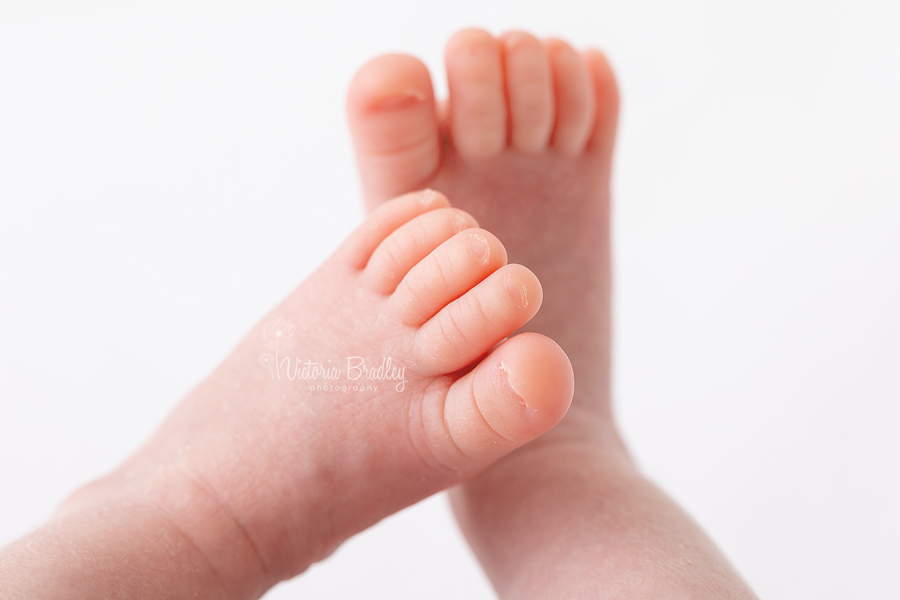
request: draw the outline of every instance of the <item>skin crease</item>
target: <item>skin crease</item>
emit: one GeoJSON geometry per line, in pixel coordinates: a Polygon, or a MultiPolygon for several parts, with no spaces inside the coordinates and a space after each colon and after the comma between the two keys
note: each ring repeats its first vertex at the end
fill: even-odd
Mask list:
{"type": "Polygon", "coordinates": [[[502,459],[481,474],[452,491],[451,498],[459,524],[501,598],[754,598],[753,593],[689,516],[640,473],[629,456],[614,423],[610,394],[611,303],[610,184],[619,98],[614,76],[604,56],[593,49],[579,53],[559,39],[539,40],[524,32],[509,32],[497,38],[482,30],[465,29],[451,37],[445,51],[450,99],[437,104],[427,68],[415,58],[398,54],[378,57],[359,70],[348,95],[348,115],[366,202],[371,209],[396,193],[427,186],[440,190],[502,239],[512,260],[528,265],[543,282],[543,309],[522,330],[544,333],[559,343],[571,360],[577,378],[573,403],[565,419],[549,433],[502,459]],[[423,100],[390,110],[380,110],[371,99],[391,97],[400,91],[423,100]]]}

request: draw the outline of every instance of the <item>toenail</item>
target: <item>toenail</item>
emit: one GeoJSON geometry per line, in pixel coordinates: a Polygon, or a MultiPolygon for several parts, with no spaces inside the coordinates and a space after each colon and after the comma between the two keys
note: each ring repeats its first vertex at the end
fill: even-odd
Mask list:
{"type": "Polygon", "coordinates": [[[518,32],[513,32],[506,36],[505,45],[508,50],[513,50],[517,46],[521,45],[524,41],[528,39],[526,36],[518,32]]]}
{"type": "Polygon", "coordinates": [[[462,212],[458,211],[453,211],[453,225],[456,232],[457,233],[461,232],[469,228],[470,226],[468,221],[462,212]]]}
{"type": "Polygon", "coordinates": [[[468,40],[456,47],[460,55],[469,58],[476,58],[495,54],[497,49],[493,38],[488,39],[468,40]]]}
{"type": "Polygon", "coordinates": [[[395,110],[416,104],[425,100],[427,96],[424,92],[412,89],[400,93],[373,100],[370,106],[374,110],[395,110]]]}
{"type": "Polygon", "coordinates": [[[510,297],[516,304],[518,308],[524,308],[528,305],[527,298],[527,289],[520,281],[511,275],[507,275],[505,282],[505,286],[510,297]]]}
{"type": "Polygon", "coordinates": [[[490,253],[490,249],[486,239],[482,236],[477,234],[471,234],[470,239],[470,254],[474,257],[482,264],[486,264],[488,261],[490,253]]]}
{"type": "Polygon", "coordinates": [[[428,188],[421,191],[418,198],[420,202],[423,206],[429,206],[435,203],[438,198],[438,193],[430,188],[428,188]]]}

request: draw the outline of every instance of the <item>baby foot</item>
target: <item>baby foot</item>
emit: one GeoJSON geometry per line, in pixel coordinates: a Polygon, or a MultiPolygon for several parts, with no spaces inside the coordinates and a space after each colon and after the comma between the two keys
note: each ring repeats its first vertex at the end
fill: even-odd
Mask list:
{"type": "Polygon", "coordinates": [[[560,40],[539,41],[529,34],[514,31],[496,39],[487,32],[469,29],[453,35],[445,50],[450,99],[436,105],[428,71],[418,59],[401,55],[384,55],[362,67],[349,90],[348,115],[366,201],[371,208],[395,194],[426,186],[441,190],[502,239],[512,260],[528,265],[542,281],[545,294],[541,312],[523,329],[548,334],[568,353],[576,376],[574,399],[568,414],[554,430],[497,462],[476,478],[453,490],[451,497],[460,526],[502,598],[581,597],[752,597],[712,544],[679,508],[634,468],[615,429],[610,408],[610,291],[609,182],[619,100],[614,77],[604,57],[593,49],[580,54],[560,40]]]}
{"type": "Polygon", "coordinates": [[[150,442],[113,474],[75,494],[60,510],[60,517],[112,502],[143,502],[165,515],[206,558],[224,588],[240,596],[257,594],[328,555],[346,538],[405,506],[477,473],[497,458],[550,429],[562,418],[572,398],[572,370],[564,353],[548,338],[533,333],[516,336],[493,348],[536,315],[543,295],[538,279],[525,267],[508,263],[504,245],[466,213],[450,206],[444,195],[426,190],[382,203],[337,252],[240,344],[231,356],[179,406],[150,442]],[[238,566],[249,563],[259,567],[251,574],[238,566]]]}
{"type": "Polygon", "coordinates": [[[428,70],[418,59],[403,55],[380,56],[363,67],[352,82],[348,97],[348,114],[367,205],[372,208],[394,195],[427,186],[439,190],[502,239],[514,261],[527,265],[543,282],[545,295],[542,310],[525,328],[551,336],[567,352],[577,375],[573,411],[563,424],[593,434],[599,423],[609,421],[610,269],[609,228],[609,184],[618,105],[616,83],[603,54],[593,50],[580,54],[560,40],[539,41],[525,32],[510,32],[498,39],[483,31],[471,29],[458,32],[446,45],[446,63],[450,98],[437,106],[428,70]]]}

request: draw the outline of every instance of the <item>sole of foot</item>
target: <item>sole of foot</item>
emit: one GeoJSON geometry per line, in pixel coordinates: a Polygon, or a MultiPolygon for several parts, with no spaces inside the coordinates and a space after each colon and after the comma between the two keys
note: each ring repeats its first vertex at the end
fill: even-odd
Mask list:
{"type": "Polygon", "coordinates": [[[543,289],[533,273],[521,265],[508,263],[506,247],[467,212],[451,207],[444,195],[426,189],[381,203],[335,254],[238,346],[234,353],[180,405],[149,443],[115,473],[79,491],[61,508],[60,517],[113,501],[144,502],[165,513],[206,557],[227,588],[253,594],[295,575],[332,552],[341,542],[389,514],[474,475],[505,454],[550,430],[564,415],[574,394],[571,365],[556,343],[534,332],[510,337],[539,311],[543,289]],[[258,565],[255,573],[246,573],[246,564],[258,565]]]}

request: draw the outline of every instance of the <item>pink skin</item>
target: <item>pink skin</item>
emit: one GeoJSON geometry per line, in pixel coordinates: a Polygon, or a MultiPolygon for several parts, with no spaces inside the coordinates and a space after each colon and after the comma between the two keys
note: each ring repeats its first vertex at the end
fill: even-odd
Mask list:
{"type": "Polygon", "coordinates": [[[436,104],[429,72],[419,60],[405,55],[385,55],[361,68],[348,91],[348,114],[367,206],[374,208],[395,194],[426,187],[440,190],[502,239],[512,259],[530,267],[543,283],[545,296],[541,312],[522,329],[545,334],[558,342],[570,358],[577,379],[571,410],[553,431],[510,454],[451,494],[455,513],[466,536],[502,598],[620,597],[625,598],[753,598],[752,593],[702,531],[663,493],[638,472],[615,429],[610,400],[610,176],[619,98],[613,73],[603,55],[593,49],[579,54],[560,39],[540,41],[525,32],[511,32],[497,38],[482,30],[468,29],[453,35],[445,50],[450,99],[436,104]]]}
{"type": "Polygon", "coordinates": [[[233,355],[186,399],[150,442],[114,473],[76,492],[46,526],[0,552],[0,594],[5,598],[143,597],[148,598],[252,598],[330,553],[346,537],[427,494],[475,475],[452,495],[464,531],[502,597],[750,598],[752,594],[695,524],[634,468],[615,430],[609,400],[609,178],[618,102],[614,79],[603,56],[593,50],[579,55],[563,42],[513,32],[497,40],[483,31],[465,30],[452,38],[447,53],[451,101],[437,107],[425,66],[408,56],[384,56],[367,65],[353,82],[348,108],[371,217],[319,270],[238,346],[233,355]],[[297,382],[273,377],[272,334],[293,322],[298,339],[281,347],[293,357],[319,361],[390,356],[408,369],[404,390],[310,392],[297,382]],[[468,213],[450,209],[444,196],[421,192],[387,203],[387,198],[428,185],[448,192],[468,213]],[[536,277],[524,267],[506,264],[506,249],[542,277],[547,293],[541,313],[529,322],[543,299],[536,277]],[[525,333],[494,346],[517,328],[551,334],[570,355],[572,366],[555,342],[537,333],[525,333]],[[579,378],[571,411],[552,432],[526,444],[558,423],[573,396],[572,365],[579,378]],[[476,227],[472,214],[504,240],[476,227]]]}
{"type": "Polygon", "coordinates": [[[542,290],[536,277],[522,265],[508,264],[503,244],[439,193],[424,190],[381,204],[337,252],[238,345],[232,355],[182,402],[151,440],[114,473],[76,492],[45,527],[0,552],[0,597],[18,598],[155,597],[253,598],[331,553],[341,542],[387,515],[481,471],[494,460],[549,430],[562,418],[573,396],[573,375],[566,356],[552,340],[532,332],[504,340],[533,317],[541,304],[542,290]],[[342,384],[378,384],[377,389],[310,391],[308,385],[338,382],[289,379],[298,359],[342,367],[342,384]],[[348,380],[347,357],[360,356],[372,367],[387,357],[405,369],[402,380],[348,380]]]}

